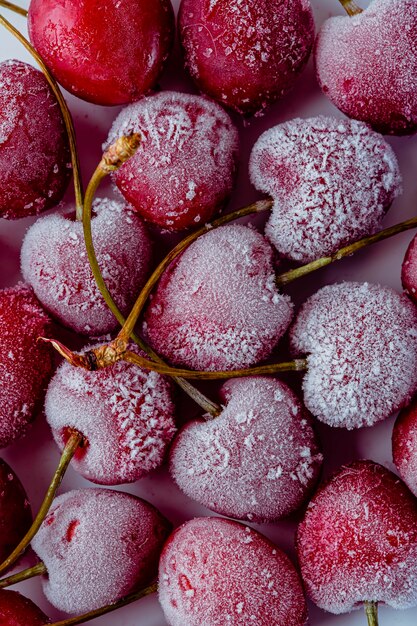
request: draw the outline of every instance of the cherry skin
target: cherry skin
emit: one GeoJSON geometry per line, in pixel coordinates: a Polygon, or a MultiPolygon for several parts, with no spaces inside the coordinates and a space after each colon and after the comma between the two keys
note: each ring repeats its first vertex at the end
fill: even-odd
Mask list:
{"type": "Polygon", "coordinates": [[[95,0],[67,0],[61,3],[54,0],[31,0],[28,17],[29,36],[31,41],[58,82],[70,92],[87,101],[104,105],[124,104],[137,100],[154,86],[171,49],[174,31],[174,14],[170,0],[124,0],[102,3],[95,0]]]}
{"type": "Polygon", "coordinates": [[[325,21],[317,37],[315,48],[315,58],[318,80],[323,91],[338,108],[350,117],[366,122],[381,133],[399,135],[413,133],[417,131],[417,50],[416,43],[417,21],[417,3],[413,0],[373,0],[363,12],[352,17],[333,17],[325,21]]]}
{"type": "Polygon", "coordinates": [[[309,57],[314,38],[314,22],[309,0],[259,0],[255,3],[247,0],[182,0],[179,12],[179,36],[184,51],[186,68],[200,90],[224,105],[244,114],[253,114],[263,110],[290,90],[309,57]]]}
{"type": "Polygon", "coordinates": [[[288,557],[265,537],[259,533],[234,521],[214,517],[210,518],[199,518],[186,522],[171,535],[165,545],[161,555],[159,569],[159,599],[169,626],[199,626],[203,623],[212,626],[238,626],[255,623],[264,626],[302,626],[306,623],[307,613],[303,591],[298,574],[288,557]]]}
{"type": "Polygon", "coordinates": [[[9,219],[15,219],[37,214],[57,204],[64,194],[70,177],[70,156],[68,142],[63,119],[54,94],[41,72],[23,62],[14,60],[0,63],[0,215],[9,219]]]}
{"type": "Polygon", "coordinates": [[[0,562],[3,562],[15,548],[24,536],[31,525],[32,519],[31,510],[27,496],[22,484],[16,475],[6,462],[0,459],[0,562]]]}
{"type": "Polygon", "coordinates": [[[393,460],[401,477],[407,485],[413,494],[417,496],[417,404],[415,399],[409,406],[401,411],[396,420],[392,435],[392,442],[393,460]]]}
{"type": "Polygon", "coordinates": [[[51,622],[51,621],[33,602],[19,593],[14,591],[2,589],[0,592],[0,622],[2,626],[42,626],[51,622]]]}
{"type": "Polygon", "coordinates": [[[414,303],[417,303],[417,235],[411,241],[407,249],[401,269],[401,279],[403,287],[406,293],[414,303]]]}
{"type": "Polygon", "coordinates": [[[297,548],[302,576],[308,594],[319,607],[336,614],[348,612],[367,601],[383,602],[399,610],[417,605],[417,502],[405,485],[392,472],[371,461],[357,461],[342,468],[313,498],[298,529],[297,548]]]}

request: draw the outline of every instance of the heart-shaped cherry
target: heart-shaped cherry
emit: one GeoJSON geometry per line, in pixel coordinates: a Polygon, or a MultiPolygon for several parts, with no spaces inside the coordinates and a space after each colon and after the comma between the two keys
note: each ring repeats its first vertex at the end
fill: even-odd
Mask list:
{"type": "Polygon", "coordinates": [[[69,0],[57,4],[55,0],[31,0],[28,16],[28,24],[30,40],[58,82],[73,94],[90,102],[105,105],[125,104],[137,100],[155,85],[172,45],[174,30],[174,14],[170,0],[130,0],[101,4],[93,0],[69,0]]]}
{"type": "Polygon", "coordinates": [[[350,117],[367,122],[380,132],[399,135],[416,132],[417,128],[417,49],[415,44],[417,27],[417,3],[413,0],[373,0],[365,10],[354,16],[333,17],[325,21],[317,37],[315,48],[315,58],[318,80],[324,92],[338,108],[350,117]]]}
{"type": "Polygon", "coordinates": [[[254,146],[250,160],[250,173],[252,182],[257,189],[271,195],[274,201],[273,209],[264,233],[277,249],[280,256],[305,263],[330,255],[340,248],[377,231],[386,212],[395,198],[401,191],[401,177],[396,157],[390,145],[379,135],[360,122],[320,116],[308,119],[294,119],[274,127],[263,133],[254,146]]]}
{"type": "Polygon", "coordinates": [[[0,216],[15,219],[37,214],[44,210],[52,207],[60,201],[68,184],[70,172],[70,156],[67,137],[62,116],[55,97],[45,78],[40,71],[20,61],[13,60],[0,63],[0,173],[0,216]]]}
{"type": "Polygon", "coordinates": [[[25,491],[20,481],[16,475],[6,462],[0,459],[0,563],[8,556],[20,541],[27,531],[31,524],[32,520],[31,508],[25,491]]]}
{"type": "Polygon", "coordinates": [[[297,573],[289,558],[263,535],[236,522],[219,518],[198,518],[187,522],[171,534],[162,551],[159,568],[159,597],[166,619],[171,626],[200,626],[203,622],[212,626],[240,626],[254,623],[271,626],[301,626],[306,623],[307,611],[302,587],[297,573]]]}
{"type": "Polygon", "coordinates": [[[2,626],[43,626],[50,623],[50,619],[30,600],[19,593],[14,591],[1,589],[0,592],[0,622],[2,626]]]}

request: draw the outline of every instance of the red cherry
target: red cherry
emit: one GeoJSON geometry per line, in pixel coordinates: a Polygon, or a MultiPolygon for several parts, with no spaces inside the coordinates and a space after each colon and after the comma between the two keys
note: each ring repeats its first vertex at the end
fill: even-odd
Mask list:
{"type": "Polygon", "coordinates": [[[68,184],[70,172],[69,165],[70,157],[67,137],[62,116],[55,97],[42,73],[21,61],[7,61],[0,64],[0,173],[0,215],[9,219],[15,219],[37,214],[57,204],[61,199],[68,184]]]}
{"type": "MultiPolygon", "coordinates": [[[[25,279],[33,288],[37,296],[48,311],[63,324],[80,333],[92,336],[99,336],[116,329],[117,322],[101,296],[88,263],[84,240],[82,223],[74,220],[72,214],[66,213],[49,215],[38,220],[28,231],[23,244],[21,254],[22,272],[25,279]]],[[[129,312],[150,270],[151,260],[151,242],[142,221],[134,212],[120,202],[106,199],[97,199],[93,206],[92,229],[97,258],[108,287],[117,305],[126,316],[129,312]]]]}
{"type": "Polygon", "coordinates": [[[47,577],[43,579],[43,589],[49,601],[60,610],[72,613],[83,613],[111,603],[134,590],[145,586],[155,577],[160,552],[163,544],[170,531],[170,524],[154,507],[143,500],[125,493],[102,489],[86,489],[67,493],[56,498],[47,517],[32,542],[33,547],[47,568],[47,577]]]}
{"type": "Polygon", "coordinates": [[[51,621],[33,602],[19,593],[14,591],[1,589],[0,592],[0,620],[1,626],[43,626],[51,621]]]}
{"type": "Polygon", "coordinates": [[[382,220],[391,203],[401,193],[401,176],[395,154],[389,144],[379,135],[360,122],[320,116],[308,119],[295,119],[272,128],[261,135],[252,151],[250,161],[250,173],[252,182],[257,189],[272,196],[274,200],[273,210],[266,227],[265,233],[282,257],[307,263],[335,252],[340,248],[380,229],[382,220]]]}
{"type": "Polygon", "coordinates": [[[417,496],[417,402],[415,399],[408,408],[402,410],[398,416],[394,426],[392,437],[393,460],[401,477],[413,493],[417,496]]]}
{"type": "Polygon", "coordinates": [[[413,133],[417,130],[417,50],[415,44],[417,28],[417,5],[415,0],[373,0],[363,12],[352,17],[333,17],[325,21],[317,37],[315,49],[315,59],[319,83],[324,92],[339,109],[349,116],[367,122],[380,132],[399,135],[413,133]]]}
{"type": "Polygon", "coordinates": [[[45,411],[57,445],[63,449],[71,431],[75,430],[83,434],[88,443],[77,452],[72,462],[73,467],[85,477],[96,483],[110,485],[136,481],[163,463],[168,446],[176,431],[174,419],[175,408],[172,397],[172,389],[169,381],[155,372],[149,372],[129,363],[119,361],[111,367],[92,372],[80,368],[76,368],[65,362],[60,366],[50,382],[45,401],[45,411]]]}
{"type": "Polygon", "coordinates": [[[347,612],[366,601],[383,602],[395,608],[407,608],[417,604],[417,502],[403,483],[392,473],[383,467],[371,461],[357,461],[341,469],[313,498],[299,527],[297,545],[302,575],[307,592],[319,607],[336,614],[347,612]]]}
{"type": "Polygon", "coordinates": [[[31,0],[28,17],[29,34],[31,41],[56,79],[70,92],[90,102],[105,105],[125,104],[138,99],[155,85],[172,45],[174,30],[174,14],[170,0],[120,0],[116,2],[99,3],[95,0],[68,0],[58,3],[54,0],[31,0]]]}
{"type": "Polygon", "coordinates": [[[31,510],[27,496],[23,486],[16,475],[6,462],[0,459],[0,563],[4,561],[19,543],[31,525],[32,518],[31,510]]]}
{"type": "Polygon", "coordinates": [[[206,223],[219,210],[225,205],[231,193],[235,181],[238,140],[238,133],[229,116],[219,105],[200,96],[169,92],[164,92],[143,99],[122,111],[116,119],[109,134],[108,143],[113,143],[119,136],[132,132],[140,133],[142,140],[140,148],[133,157],[114,173],[114,180],[124,196],[146,220],[170,230],[177,230],[206,223]]]}
{"type": "Polygon", "coordinates": [[[155,351],[176,365],[208,370],[223,370],[249,366],[264,358],[268,357],[290,323],[292,315],[292,304],[288,296],[280,294],[275,284],[272,249],[264,238],[252,229],[241,225],[228,225],[208,232],[196,240],[168,269],[162,277],[144,316],[144,333],[155,351]]]}
{"type": "Polygon", "coordinates": [[[43,401],[46,385],[52,373],[52,362],[50,348],[41,342],[37,341],[40,336],[49,336],[51,321],[39,304],[31,288],[23,284],[0,291],[0,360],[1,364],[0,377],[0,447],[5,447],[27,432],[29,424],[34,418],[43,401]]]}
{"type": "Polygon", "coordinates": [[[371,425],[388,417],[400,408],[408,404],[417,389],[417,309],[406,297],[389,288],[367,283],[346,282],[325,287],[321,289],[304,303],[291,330],[291,341],[294,354],[308,354],[308,368],[303,381],[304,401],[307,408],[315,417],[329,425],[351,429],[371,425]]]}
{"type": "Polygon", "coordinates": [[[408,296],[417,304],[417,235],[411,241],[406,252],[401,271],[401,278],[403,287],[408,296]]]}
{"type": "Polygon", "coordinates": [[[186,67],[201,91],[240,113],[251,114],[261,111],[289,91],[308,59],[314,39],[314,22],[309,0],[259,0],[255,3],[248,0],[182,0],[179,12],[179,35],[184,50],[186,67]]]}
{"type": "Polygon", "coordinates": [[[297,572],[288,557],[265,537],[259,533],[236,522],[218,518],[201,518],[189,521],[175,531],[167,541],[162,552],[159,568],[159,597],[166,619],[171,626],[200,626],[204,615],[204,623],[213,626],[240,626],[253,623],[275,626],[301,626],[306,623],[307,611],[303,592],[297,572]]]}
{"type": "Polygon", "coordinates": [[[273,521],[287,515],[300,507],[311,493],[318,479],[322,459],[310,416],[292,391],[283,382],[270,378],[255,377],[229,381],[221,388],[222,413],[213,420],[207,421],[198,420],[187,423],[174,441],[170,455],[170,471],[180,488],[191,498],[223,515],[253,521],[273,521]]]}

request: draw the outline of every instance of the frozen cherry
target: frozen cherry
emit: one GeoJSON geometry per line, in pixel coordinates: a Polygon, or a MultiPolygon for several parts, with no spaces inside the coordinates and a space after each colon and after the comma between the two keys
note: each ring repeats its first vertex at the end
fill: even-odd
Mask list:
{"type": "Polygon", "coordinates": [[[47,576],[43,580],[43,589],[48,599],[56,608],[69,613],[83,613],[113,602],[130,592],[148,584],[156,574],[159,556],[163,544],[170,531],[170,524],[152,505],[134,496],[120,492],[102,489],[87,489],[69,492],[56,498],[47,517],[32,542],[32,546],[47,568],[47,576]]]}
{"type": "Polygon", "coordinates": [[[150,372],[120,360],[111,367],[92,372],[80,368],[76,368],[65,362],[60,366],[50,382],[45,401],[45,412],[57,444],[62,450],[71,432],[75,430],[83,434],[87,442],[76,454],[72,462],[73,467],[86,478],[97,483],[110,485],[136,481],[157,467],[163,462],[167,448],[176,431],[174,419],[175,409],[172,398],[172,390],[170,382],[155,372],[150,372]]]}
{"type": "Polygon", "coordinates": [[[325,21],[317,37],[315,49],[315,57],[318,79],[323,91],[339,109],[349,116],[367,122],[380,132],[399,135],[416,132],[417,128],[417,50],[416,43],[417,21],[417,5],[415,0],[373,0],[364,11],[352,17],[333,17],[325,21]]]}
{"type": "Polygon", "coordinates": [[[303,383],[305,405],[312,414],[330,426],[341,426],[350,429],[371,425],[386,418],[403,406],[407,405],[417,390],[417,309],[406,297],[387,287],[365,283],[345,282],[324,287],[306,301],[300,311],[291,331],[291,343],[295,353],[308,354],[308,367],[303,383]]]}
{"type": "Polygon", "coordinates": [[[302,588],[297,572],[288,557],[265,537],[259,533],[236,522],[218,518],[198,518],[187,522],[172,534],[165,545],[161,556],[159,568],[159,597],[166,619],[171,626],[200,626],[204,615],[204,623],[213,626],[238,626],[255,623],[271,626],[303,626],[306,622],[307,612],[302,588]]]}
{"type": "Polygon", "coordinates": [[[49,618],[30,600],[19,593],[14,591],[2,589],[0,592],[0,620],[1,626],[43,626],[50,623],[49,618]]]}
{"type": "Polygon", "coordinates": [[[164,273],[145,313],[144,331],[153,348],[174,364],[204,370],[224,370],[249,366],[268,356],[286,330],[292,318],[292,304],[288,296],[280,294],[275,284],[272,248],[263,237],[252,229],[241,225],[227,225],[208,232],[196,240],[164,273]]]}
{"type": "Polygon", "coordinates": [[[0,291],[0,442],[0,447],[5,447],[23,435],[42,404],[47,383],[52,373],[52,362],[50,348],[36,339],[41,336],[48,336],[50,332],[50,319],[41,307],[31,288],[23,284],[0,291]]]}
{"type": "Polygon", "coordinates": [[[401,271],[401,278],[403,287],[408,296],[417,304],[417,235],[411,241],[406,252],[401,271]]]}
{"type": "MultiPolygon", "coordinates": [[[[63,324],[80,333],[92,336],[99,336],[113,330],[117,326],[117,322],[102,297],[91,272],[84,243],[82,223],[74,220],[73,214],[57,213],[38,220],[29,230],[23,243],[21,255],[23,277],[32,286],[37,296],[48,311],[63,324]]],[[[124,314],[128,314],[150,270],[151,250],[150,240],[142,221],[130,208],[117,201],[106,199],[97,199],[93,206],[92,231],[98,262],[107,285],[118,307],[124,314]]]]}
{"type": "Polygon", "coordinates": [[[238,133],[229,116],[219,105],[203,97],[173,92],[165,92],[142,99],[123,110],[115,120],[108,139],[110,145],[119,136],[134,132],[140,133],[142,139],[141,146],[135,155],[114,173],[114,180],[127,201],[131,203],[145,219],[166,229],[175,230],[206,223],[227,202],[233,187],[235,177],[238,142],[238,133]]]}
{"type": "Polygon", "coordinates": [[[320,116],[315,118],[291,120],[268,130],[257,141],[251,153],[250,166],[251,179],[256,188],[272,196],[274,201],[273,210],[266,227],[265,234],[277,249],[281,256],[306,263],[331,254],[341,247],[379,230],[382,219],[394,199],[401,191],[401,177],[396,157],[390,145],[379,135],[360,122],[320,116]]]}
{"type": "Polygon", "coordinates": [[[175,440],[170,455],[170,470],[176,482],[188,496],[219,513],[231,517],[253,521],[272,521],[282,517],[299,508],[311,493],[318,479],[322,459],[310,416],[292,391],[283,383],[275,379],[255,377],[230,380],[221,389],[221,400],[224,408],[221,414],[212,421],[197,420],[187,423],[175,440]]]}
{"type": "Polygon", "coordinates": [[[248,0],[182,0],[179,13],[179,35],[185,55],[185,65],[201,91],[240,113],[251,114],[261,111],[289,91],[308,59],[314,39],[314,22],[309,0],[259,0],[255,3],[248,0]]]}
{"type": "Polygon", "coordinates": [[[0,63],[0,216],[15,219],[37,214],[44,210],[52,207],[60,201],[67,187],[70,172],[69,165],[70,157],[67,137],[63,120],[56,98],[42,73],[23,62],[14,60],[0,63]]]}
{"type": "Polygon", "coordinates": [[[59,4],[54,0],[31,0],[28,17],[29,34],[31,41],[55,77],[67,90],[81,98],[93,103],[105,105],[125,104],[138,99],[155,85],[172,45],[174,30],[174,14],[170,0],[121,0],[117,2],[98,3],[94,0],[68,0],[59,4]]]}
{"type": "Polygon", "coordinates": [[[356,461],[340,470],[313,498],[298,529],[297,547],[301,570],[307,593],[317,605],[327,611],[338,614],[348,612],[366,602],[383,602],[399,610],[417,605],[417,502],[403,483],[392,472],[371,461],[356,461]]]}
{"type": "Polygon", "coordinates": [[[397,418],[394,426],[392,438],[393,458],[395,464],[401,477],[413,493],[417,496],[417,402],[415,399],[409,407],[402,410],[397,418]]]}
{"type": "Polygon", "coordinates": [[[6,462],[0,459],[0,564],[4,561],[19,543],[31,525],[32,519],[31,509],[29,503],[26,493],[20,481],[16,475],[6,462]]]}

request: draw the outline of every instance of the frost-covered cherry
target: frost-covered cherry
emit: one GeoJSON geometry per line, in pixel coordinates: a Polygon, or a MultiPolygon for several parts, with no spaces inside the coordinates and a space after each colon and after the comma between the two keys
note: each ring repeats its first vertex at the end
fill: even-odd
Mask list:
{"type": "Polygon", "coordinates": [[[218,513],[231,517],[253,521],[274,521],[298,509],[311,493],[318,479],[322,458],[310,416],[292,391],[284,383],[272,378],[255,377],[230,380],[221,388],[222,413],[212,421],[197,420],[187,423],[176,438],[170,452],[170,471],[175,481],[188,496],[218,513]]]}
{"type": "Polygon", "coordinates": [[[16,60],[0,62],[0,215],[11,220],[37,214],[57,204],[64,194],[69,180],[70,170],[69,165],[70,157],[67,136],[61,112],[55,97],[43,74],[31,66],[16,60]]]}
{"type": "Polygon", "coordinates": [[[315,60],[318,79],[323,91],[340,110],[350,117],[367,122],[380,132],[400,135],[417,131],[417,48],[416,43],[417,21],[417,5],[415,0],[373,0],[363,12],[354,16],[332,17],[325,21],[317,37],[315,48],[315,60]]]}
{"type": "Polygon", "coordinates": [[[87,101],[103,105],[125,104],[138,99],[155,85],[172,45],[174,30],[174,14],[170,0],[122,0],[100,3],[95,0],[67,0],[63,3],[55,0],[31,0],[28,17],[28,28],[31,41],[56,79],[70,92],[87,101]]]}
{"type": "Polygon", "coordinates": [[[29,599],[17,592],[9,590],[0,589],[0,622],[2,626],[43,626],[50,623],[50,619],[29,599]]]}
{"type": "Polygon", "coordinates": [[[0,459],[0,564],[4,561],[19,543],[31,525],[32,517],[30,505],[24,488],[17,476],[6,462],[0,459]]]}
{"type": "Polygon", "coordinates": [[[167,622],[172,626],[199,626],[203,623],[212,626],[240,626],[254,623],[267,626],[303,626],[306,622],[307,612],[303,591],[298,574],[289,558],[263,535],[234,521],[214,517],[195,519],[187,522],[171,534],[162,551],[159,568],[159,597],[167,622]]]}
{"type": "Polygon", "coordinates": [[[309,57],[314,39],[314,22],[309,0],[235,0],[182,0],[179,13],[179,36],[184,51],[186,68],[200,90],[225,105],[241,113],[252,114],[263,110],[290,90],[309,57]]]}
{"type": "Polygon", "coordinates": [[[377,231],[385,214],[392,202],[401,193],[401,176],[395,154],[389,144],[379,135],[362,122],[320,116],[308,119],[295,119],[279,125],[263,133],[252,150],[250,161],[250,176],[255,187],[273,197],[274,205],[265,232],[282,257],[306,263],[331,254],[341,247],[377,231]]]}
{"type": "Polygon", "coordinates": [[[401,477],[416,497],[417,495],[417,400],[415,399],[410,406],[402,410],[398,416],[393,429],[392,440],[393,460],[401,477]]]}
{"type": "Polygon", "coordinates": [[[288,296],[280,294],[275,283],[272,248],[262,236],[251,228],[240,225],[227,225],[208,232],[196,240],[164,273],[150,303],[145,312],[143,330],[154,350],[174,364],[201,370],[222,370],[246,367],[268,357],[286,330],[292,318],[292,304],[288,296]]]}
{"type": "Polygon", "coordinates": [[[382,602],[399,610],[417,605],[417,502],[407,488],[397,476],[380,465],[370,461],[357,461],[342,468],[313,498],[298,529],[297,546],[302,575],[307,593],[318,606],[327,611],[337,614],[348,612],[366,602],[382,602]]]}
{"type": "Polygon", "coordinates": [[[168,380],[155,372],[145,371],[135,365],[120,361],[110,367],[92,372],[79,368],[75,368],[67,362],[62,363],[49,384],[45,402],[45,412],[57,445],[63,449],[72,431],[76,430],[84,436],[87,444],[76,452],[72,462],[73,467],[86,478],[96,483],[111,485],[136,481],[163,463],[168,446],[176,431],[174,416],[175,410],[171,385],[168,380]]]}
{"type": "MultiPolygon", "coordinates": [[[[82,223],[75,220],[75,211],[67,211],[46,216],[36,221],[28,231],[22,245],[21,258],[22,274],[46,309],[61,323],[77,332],[90,336],[99,336],[115,329],[118,324],[101,295],[90,268],[84,241],[82,223]]],[[[93,207],[92,230],[97,259],[108,288],[120,310],[127,316],[151,269],[151,243],[143,222],[129,207],[118,201],[102,198],[94,201],[93,207]]]]}
{"type": "Polygon", "coordinates": [[[403,287],[408,296],[417,304],[417,235],[411,241],[407,249],[401,269],[401,278],[403,287]]]}
{"type": "Polygon", "coordinates": [[[105,489],[86,489],[69,492],[56,498],[38,533],[32,541],[32,546],[47,568],[47,576],[43,578],[43,589],[48,599],[56,608],[69,613],[83,613],[111,603],[130,592],[148,584],[156,574],[159,556],[162,546],[170,531],[170,524],[153,506],[143,500],[129,494],[105,489]]]}
{"type": "Polygon", "coordinates": [[[308,369],[303,380],[304,401],[307,408],[315,417],[331,426],[338,426],[350,429],[371,425],[388,417],[396,411],[409,403],[417,388],[417,309],[406,297],[387,287],[367,283],[345,282],[324,287],[306,301],[300,311],[290,333],[292,348],[295,354],[307,354],[308,369]]]}
{"type": "Polygon", "coordinates": [[[140,148],[135,155],[113,174],[114,180],[123,195],[146,220],[170,230],[177,230],[205,223],[225,205],[231,193],[235,179],[238,142],[237,130],[229,116],[219,105],[200,96],[167,91],[147,97],[123,110],[116,119],[110,132],[107,142],[111,144],[120,136],[135,132],[140,133],[142,139],[140,148]]]}
{"type": "Polygon", "coordinates": [[[51,329],[50,319],[41,307],[30,287],[20,283],[14,287],[1,290],[0,295],[0,448],[5,447],[24,435],[42,404],[46,386],[52,373],[52,361],[50,348],[42,342],[37,341],[39,336],[49,336],[51,329]]]}

